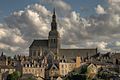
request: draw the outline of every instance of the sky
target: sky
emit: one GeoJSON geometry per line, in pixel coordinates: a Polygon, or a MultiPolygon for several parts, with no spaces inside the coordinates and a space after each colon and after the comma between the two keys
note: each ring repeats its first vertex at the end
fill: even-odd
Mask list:
{"type": "MultiPolygon", "coordinates": [[[[15,11],[23,10],[26,6],[37,3],[42,4],[47,4],[45,6],[48,8],[48,4],[43,2],[50,1],[48,0],[1,0],[0,3],[0,12],[1,16],[0,14],[0,20],[3,20],[4,17],[8,16],[15,11]]],[[[108,5],[107,0],[75,0],[77,1],[71,0],[63,0],[70,5],[71,7],[72,5],[72,10],[74,10],[81,13],[83,17],[84,16],[95,15],[94,8],[95,7],[99,4],[100,4],[106,8],[108,5]],[[86,10],[83,10],[84,7],[86,10]]],[[[53,5],[49,5],[50,6],[55,7],[53,5]]]]}
{"type": "Polygon", "coordinates": [[[25,54],[25,55],[29,53],[29,47],[33,40],[36,39],[46,39],[48,36],[48,32],[50,31],[50,27],[52,12],[53,8],[57,9],[56,10],[57,20],[58,26],[58,30],[60,33],[61,38],[62,48],[97,48],[101,52],[107,52],[111,51],[112,52],[119,51],[120,47],[120,0],[1,0],[0,3],[0,52],[4,52],[5,54],[10,55],[21,54],[21,55],[25,54]]]}

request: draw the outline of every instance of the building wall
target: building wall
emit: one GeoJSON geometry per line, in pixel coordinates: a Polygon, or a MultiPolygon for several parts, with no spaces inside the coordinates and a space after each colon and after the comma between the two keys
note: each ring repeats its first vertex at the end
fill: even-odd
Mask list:
{"type": "Polygon", "coordinates": [[[6,65],[6,61],[5,60],[1,60],[0,63],[0,65],[6,65]]]}
{"type": "Polygon", "coordinates": [[[90,64],[87,68],[87,77],[93,79],[97,73],[97,68],[94,64],[90,64]]]}
{"type": "Polygon", "coordinates": [[[81,59],[78,55],[76,58],[76,68],[79,68],[81,64],[81,59]]]}
{"type": "Polygon", "coordinates": [[[0,80],[2,80],[2,73],[0,73],[0,80]]]}
{"type": "Polygon", "coordinates": [[[95,55],[97,52],[97,48],[91,49],[83,48],[85,49],[60,49],[60,54],[59,54],[61,57],[64,56],[67,58],[77,58],[75,57],[80,56],[82,58],[86,58],[84,57],[90,56],[88,57],[95,55]]]}
{"type": "Polygon", "coordinates": [[[1,73],[4,73],[8,71],[9,74],[13,73],[15,70],[16,69],[9,69],[5,68],[7,69],[1,69],[1,73]]]}
{"type": "Polygon", "coordinates": [[[41,77],[45,78],[45,68],[37,67],[23,67],[23,74],[32,74],[40,79],[37,80],[43,80],[39,77],[41,77]]]}
{"type": "Polygon", "coordinates": [[[59,76],[59,70],[54,69],[50,69],[49,74],[50,77],[54,77],[59,76]]]}
{"type": "Polygon", "coordinates": [[[66,75],[74,69],[76,68],[76,63],[65,63],[61,62],[60,64],[59,62],[59,73],[61,76],[65,76],[66,75]]]}
{"type": "Polygon", "coordinates": [[[46,49],[47,51],[47,48],[39,47],[33,47],[29,49],[29,56],[32,57],[41,57],[45,51],[46,49]]]}

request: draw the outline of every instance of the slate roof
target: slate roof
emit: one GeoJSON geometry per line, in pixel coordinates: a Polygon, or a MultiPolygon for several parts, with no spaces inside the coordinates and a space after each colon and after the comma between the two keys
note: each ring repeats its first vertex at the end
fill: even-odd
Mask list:
{"type": "Polygon", "coordinates": [[[34,40],[32,44],[31,43],[30,48],[33,47],[48,47],[48,40],[46,39],[44,40],[34,40]]]}
{"type": "Polygon", "coordinates": [[[114,53],[112,56],[112,58],[120,59],[120,53],[114,53]]]}
{"type": "Polygon", "coordinates": [[[14,67],[9,65],[0,65],[0,68],[3,69],[14,69],[14,67]]]}
{"type": "Polygon", "coordinates": [[[103,65],[105,66],[110,65],[114,65],[111,63],[104,62],[98,61],[94,61],[96,60],[89,62],[92,63],[96,65],[103,65]]]}
{"type": "Polygon", "coordinates": [[[89,49],[60,49],[60,56],[62,56],[60,57],[65,56],[69,58],[75,58],[77,56],[85,57],[88,56],[86,55],[91,56],[97,53],[97,49],[96,48],[93,48],[89,49]]]}
{"type": "Polygon", "coordinates": [[[52,64],[48,67],[48,71],[49,70],[53,68],[58,70],[59,69],[59,65],[54,63],[52,64]]]}
{"type": "Polygon", "coordinates": [[[102,54],[98,53],[96,54],[90,57],[95,58],[101,57],[99,56],[102,54]]]}

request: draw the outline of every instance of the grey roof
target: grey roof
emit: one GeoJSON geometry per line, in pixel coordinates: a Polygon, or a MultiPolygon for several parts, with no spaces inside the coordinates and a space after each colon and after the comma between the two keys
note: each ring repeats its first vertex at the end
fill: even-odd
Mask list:
{"type": "Polygon", "coordinates": [[[96,48],[92,48],[90,49],[60,49],[60,54],[61,58],[63,56],[70,58],[75,58],[77,56],[85,57],[88,56],[86,55],[91,56],[97,53],[97,49],[96,48]]]}
{"type": "Polygon", "coordinates": [[[109,65],[114,65],[111,63],[103,62],[95,60],[90,62],[91,63],[92,63],[96,65],[102,65],[106,66],[109,65]]]}
{"type": "Polygon", "coordinates": [[[48,40],[46,39],[44,40],[34,40],[30,47],[48,47],[48,40]]]}
{"type": "Polygon", "coordinates": [[[16,68],[10,65],[0,65],[0,68],[3,69],[14,69],[16,68]]]}
{"type": "Polygon", "coordinates": [[[112,58],[120,59],[120,53],[114,53],[113,55],[112,53],[112,58]]]}
{"type": "Polygon", "coordinates": [[[54,63],[48,66],[48,70],[51,70],[49,69],[54,68],[58,70],[59,66],[60,65],[54,63]]]}

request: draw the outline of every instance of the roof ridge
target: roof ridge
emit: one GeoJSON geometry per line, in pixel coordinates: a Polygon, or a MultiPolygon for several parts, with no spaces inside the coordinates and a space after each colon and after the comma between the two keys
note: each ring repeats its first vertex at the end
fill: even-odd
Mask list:
{"type": "Polygon", "coordinates": [[[74,50],[72,49],[77,50],[81,49],[80,50],[84,49],[82,50],[91,49],[97,49],[95,48],[62,48],[60,49],[67,50],[65,49],[74,50]]]}
{"type": "Polygon", "coordinates": [[[33,39],[36,40],[42,40],[40,41],[45,40],[49,40],[47,39],[33,39]]]}

